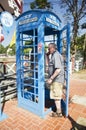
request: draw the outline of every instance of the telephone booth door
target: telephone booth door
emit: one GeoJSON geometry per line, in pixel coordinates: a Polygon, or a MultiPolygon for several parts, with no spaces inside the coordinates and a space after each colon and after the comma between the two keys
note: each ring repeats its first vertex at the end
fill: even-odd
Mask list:
{"type": "Polygon", "coordinates": [[[69,85],[70,81],[69,83],[70,79],[69,80],[70,76],[70,24],[68,23],[67,25],[62,28],[60,32],[58,32],[58,43],[57,44],[59,52],[61,53],[64,59],[64,73],[65,71],[64,75],[65,81],[64,80],[64,84],[63,88],[64,86],[63,90],[65,95],[65,99],[62,100],[62,105],[64,112],[64,113],[67,118],[68,114],[68,110],[69,98],[69,85]]]}
{"type": "Polygon", "coordinates": [[[17,41],[17,45],[17,65],[17,77],[18,95],[18,104],[19,106],[29,110],[30,111],[42,117],[44,117],[50,110],[49,108],[46,112],[45,109],[45,90],[44,67],[44,46],[43,42],[44,34],[44,27],[43,25],[39,25],[39,27],[35,27],[34,29],[26,31],[18,32],[17,33],[17,38],[19,42],[19,45],[17,41]],[[38,32],[42,31],[41,32],[41,33],[38,32]]]}

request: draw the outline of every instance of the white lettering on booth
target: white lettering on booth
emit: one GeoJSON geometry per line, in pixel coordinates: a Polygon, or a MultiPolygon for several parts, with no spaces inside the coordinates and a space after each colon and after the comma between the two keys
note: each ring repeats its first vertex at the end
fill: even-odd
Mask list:
{"type": "Polygon", "coordinates": [[[47,18],[46,17],[46,21],[54,25],[59,26],[59,24],[55,21],[51,20],[53,19],[47,18]]]}
{"type": "Polygon", "coordinates": [[[21,25],[33,22],[37,21],[38,19],[39,18],[35,17],[34,18],[22,20],[23,21],[19,21],[19,25],[21,25]]]}

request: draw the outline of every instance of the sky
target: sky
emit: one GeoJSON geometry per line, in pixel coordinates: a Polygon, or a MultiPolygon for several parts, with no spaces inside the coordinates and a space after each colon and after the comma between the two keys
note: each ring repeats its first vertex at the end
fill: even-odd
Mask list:
{"type": "MultiPolygon", "coordinates": [[[[62,23],[62,28],[66,23],[64,20],[63,13],[64,15],[65,9],[60,9],[60,7],[56,4],[58,0],[50,0],[48,1],[53,2],[53,6],[52,4],[53,8],[53,12],[57,15],[59,15],[57,16],[61,19],[62,23]]],[[[7,44],[8,46],[11,41],[13,33],[15,30],[16,26],[16,22],[14,20],[14,23],[9,33],[8,34],[4,31],[3,31],[5,38],[6,39],[2,42],[2,46],[3,44],[6,48],[7,44]]],[[[29,6],[31,2],[35,1],[33,0],[24,0],[23,12],[30,10],[30,6],[29,6]]],[[[80,35],[82,32],[82,34],[86,33],[86,29],[83,29],[83,31],[80,30],[80,35]]],[[[84,21],[83,20],[83,22],[84,22],[84,21]]]]}
{"type": "MultiPolygon", "coordinates": [[[[65,9],[61,9],[60,6],[57,5],[58,0],[47,0],[52,3],[53,9],[52,11],[59,17],[62,22],[62,29],[67,23],[66,19],[65,21],[63,15],[66,11],[65,9]]],[[[24,0],[24,6],[23,10],[26,11],[31,8],[28,6],[31,5],[29,4],[35,0],[24,0]]],[[[86,29],[79,29],[79,33],[78,34],[79,36],[85,34],[86,33],[86,29]]],[[[82,19],[80,23],[84,23],[86,20],[86,16],[83,20],[82,19]]],[[[70,23],[71,25],[71,21],[67,21],[70,23]]],[[[71,29],[72,30],[72,26],[71,29]]],[[[72,31],[70,32],[72,33],[72,31]]]]}
{"type": "MultiPolygon", "coordinates": [[[[61,10],[59,6],[56,5],[56,2],[59,0],[47,0],[50,2],[54,1],[53,2],[53,9],[54,7],[53,12],[56,13],[61,20],[62,22],[63,20],[62,21],[63,17],[63,15],[62,17],[64,10],[61,10]]],[[[23,7],[24,12],[28,10],[29,8],[30,10],[29,4],[35,0],[24,0],[24,9],[23,7]]]]}

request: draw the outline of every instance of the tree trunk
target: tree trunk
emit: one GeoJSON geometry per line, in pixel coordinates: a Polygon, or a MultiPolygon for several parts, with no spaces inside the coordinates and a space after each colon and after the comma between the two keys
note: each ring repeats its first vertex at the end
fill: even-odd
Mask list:
{"type": "Polygon", "coordinates": [[[83,56],[84,60],[83,58],[84,67],[86,67],[86,33],[85,36],[83,48],[83,56]]]}
{"type": "Polygon", "coordinates": [[[75,14],[74,21],[73,31],[73,35],[74,47],[74,51],[76,55],[77,47],[77,36],[79,25],[78,27],[79,22],[78,24],[78,20],[76,16],[75,14]]]}

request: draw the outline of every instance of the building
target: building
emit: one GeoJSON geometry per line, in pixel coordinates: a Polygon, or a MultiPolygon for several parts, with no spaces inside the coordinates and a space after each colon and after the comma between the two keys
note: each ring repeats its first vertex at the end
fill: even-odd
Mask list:
{"type": "Polygon", "coordinates": [[[22,5],[22,0],[1,0],[0,3],[0,13],[4,11],[8,11],[9,12],[13,15],[17,17],[22,13],[22,7],[23,3],[22,5]]]}

